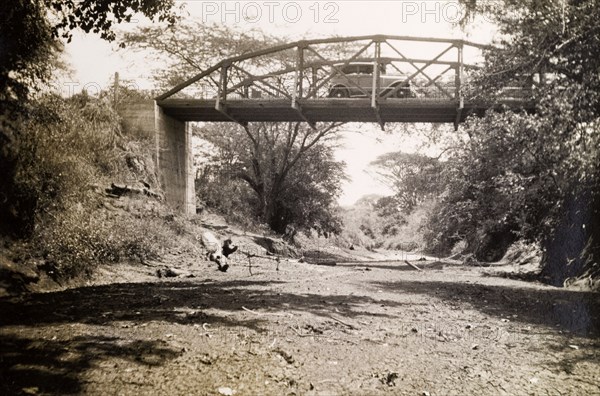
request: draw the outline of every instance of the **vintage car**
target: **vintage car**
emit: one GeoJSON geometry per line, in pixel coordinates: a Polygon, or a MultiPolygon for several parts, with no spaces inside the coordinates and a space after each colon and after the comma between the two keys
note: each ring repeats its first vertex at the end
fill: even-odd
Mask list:
{"type": "MultiPolygon", "coordinates": [[[[331,80],[329,92],[328,96],[332,98],[365,97],[371,95],[373,87],[373,80],[374,62],[352,62],[347,64],[334,64],[333,67],[335,75],[331,80]]],[[[406,81],[407,77],[401,74],[389,75],[386,74],[386,64],[381,62],[379,77],[379,96],[402,98],[416,97],[411,87],[410,83],[406,81]]]]}

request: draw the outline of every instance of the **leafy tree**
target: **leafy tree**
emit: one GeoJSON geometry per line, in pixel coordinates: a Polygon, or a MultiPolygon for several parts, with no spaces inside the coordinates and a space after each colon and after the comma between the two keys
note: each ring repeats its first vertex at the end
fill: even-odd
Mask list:
{"type": "Polygon", "coordinates": [[[400,152],[392,152],[381,155],[374,161],[370,165],[377,169],[377,173],[384,182],[395,191],[394,202],[404,211],[408,213],[416,206],[424,200],[434,195],[437,195],[440,190],[438,179],[442,166],[437,159],[419,154],[415,154],[400,152]]]}
{"type": "Polygon", "coordinates": [[[110,41],[115,40],[116,34],[112,29],[114,23],[130,22],[136,13],[140,13],[151,19],[174,24],[178,19],[173,9],[175,0],[97,0],[93,1],[87,0],[82,1],[68,0],[43,0],[44,5],[54,14],[57,22],[53,27],[54,36],[62,35],[70,42],[73,30],[80,29],[87,33],[93,32],[99,34],[101,38],[110,41]]]}
{"type": "MultiPolygon", "coordinates": [[[[267,224],[277,232],[283,233],[289,224],[301,229],[313,228],[323,232],[335,232],[339,230],[339,224],[334,215],[335,201],[340,192],[343,178],[343,164],[334,161],[331,143],[335,140],[337,123],[315,130],[300,123],[262,123],[243,128],[237,126],[221,125],[205,128],[200,131],[200,135],[217,147],[213,163],[218,163],[219,179],[225,187],[233,185],[222,182],[226,179],[243,181],[252,193],[252,199],[248,201],[261,221],[267,224]]],[[[199,189],[202,195],[207,189],[200,185],[199,189]]]]}
{"type": "Polygon", "coordinates": [[[513,85],[515,81],[541,81],[531,93],[537,107],[535,113],[505,111],[501,114],[491,111],[482,120],[474,120],[465,126],[466,135],[463,147],[455,151],[449,162],[444,199],[431,221],[432,228],[439,232],[432,238],[443,244],[453,237],[468,237],[473,241],[492,240],[495,232],[541,242],[545,249],[545,275],[552,284],[562,284],[566,277],[580,275],[585,271],[592,276],[600,275],[598,260],[600,233],[599,215],[600,171],[599,147],[600,143],[600,38],[597,22],[600,12],[594,0],[553,2],[505,0],[500,8],[488,9],[488,2],[470,0],[463,2],[472,13],[488,12],[500,28],[501,38],[497,47],[486,52],[486,65],[475,81],[479,97],[490,98],[502,93],[502,87],[513,85]]]}

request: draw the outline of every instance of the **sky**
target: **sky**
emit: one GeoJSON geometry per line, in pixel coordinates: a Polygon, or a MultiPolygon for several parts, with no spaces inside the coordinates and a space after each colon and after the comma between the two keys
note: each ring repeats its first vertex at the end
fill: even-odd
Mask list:
{"type": "MultiPolygon", "coordinates": [[[[185,18],[192,18],[207,23],[219,23],[244,29],[259,28],[270,34],[284,36],[292,39],[380,34],[451,38],[461,38],[480,43],[490,43],[496,33],[485,19],[473,21],[463,31],[456,25],[464,11],[457,2],[428,0],[412,1],[209,1],[191,0],[176,2],[185,18]]],[[[116,71],[121,79],[141,88],[150,88],[149,84],[147,62],[142,55],[124,51],[116,51],[117,44],[104,42],[94,35],[77,33],[71,43],[66,46],[67,58],[73,69],[72,75],[61,82],[61,89],[70,93],[85,89],[91,92],[108,86],[116,71]]],[[[393,192],[373,178],[373,171],[367,167],[377,156],[390,151],[414,151],[423,145],[418,139],[407,139],[400,136],[382,135],[378,126],[369,124],[349,124],[350,133],[344,134],[343,144],[337,153],[337,158],[347,163],[347,172],[351,180],[345,183],[343,193],[339,200],[341,205],[351,205],[363,195],[375,193],[389,196],[393,192]]],[[[421,45],[404,48],[408,53],[424,57],[436,49],[421,45]]],[[[149,22],[141,16],[130,23],[119,25],[119,29],[130,31],[149,22]]]]}

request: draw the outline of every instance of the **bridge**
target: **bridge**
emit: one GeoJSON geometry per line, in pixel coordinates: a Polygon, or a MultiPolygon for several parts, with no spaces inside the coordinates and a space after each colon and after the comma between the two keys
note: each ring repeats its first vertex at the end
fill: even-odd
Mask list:
{"type": "Polygon", "coordinates": [[[386,123],[405,122],[454,123],[455,129],[469,114],[481,114],[492,106],[527,107],[534,79],[529,77],[499,91],[494,98],[485,97],[470,84],[473,74],[478,72],[485,46],[463,40],[398,36],[373,35],[298,41],[222,60],[151,101],[131,105],[121,110],[126,126],[145,131],[156,139],[156,164],[166,201],[178,211],[188,214],[196,213],[191,129],[188,122],[233,122],[243,125],[253,122],[305,122],[316,130],[318,122],[373,122],[384,128],[386,123]]]}
{"type": "Polygon", "coordinates": [[[455,127],[470,114],[480,114],[493,105],[505,105],[511,107],[523,107],[529,90],[521,85],[506,88],[495,101],[482,99],[469,84],[470,75],[479,68],[476,62],[485,46],[463,40],[398,36],[373,35],[298,41],[226,59],[221,61],[156,98],[157,103],[168,116],[184,121],[234,122],[244,125],[250,122],[306,122],[313,127],[318,122],[374,122],[383,128],[386,122],[404,122],[454,123],[455,127]]]}

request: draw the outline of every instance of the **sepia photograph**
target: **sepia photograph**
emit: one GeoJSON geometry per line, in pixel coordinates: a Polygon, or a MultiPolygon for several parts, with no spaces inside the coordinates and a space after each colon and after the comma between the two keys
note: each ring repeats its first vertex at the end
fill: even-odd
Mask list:
{"type": "Polygon", "coordinates": [[[251,395],[298,396],[600,395],[600,3],[596,0],[272,0],[10,0],[0,8],[0,395],[251,395]]]}

